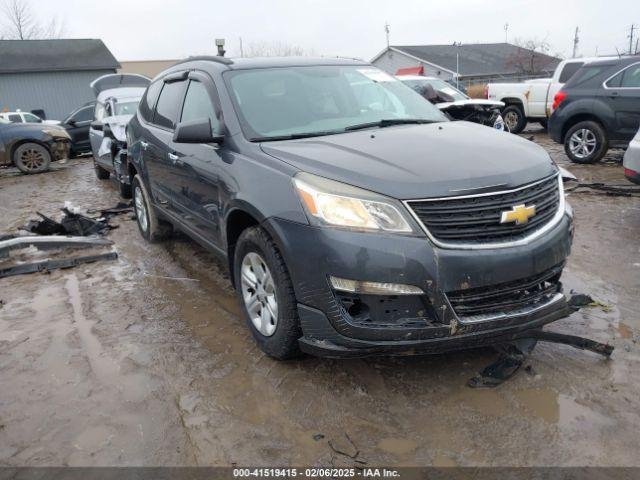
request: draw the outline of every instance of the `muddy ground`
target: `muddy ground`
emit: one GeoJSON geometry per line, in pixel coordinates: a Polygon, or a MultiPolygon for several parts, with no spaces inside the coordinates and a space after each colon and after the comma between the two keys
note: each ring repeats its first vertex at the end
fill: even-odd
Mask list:
{"type": "MultiPolygon", "coordinates": [[[[527,364],[531,367],[495,390],[472,390],[465,386],[467,379],[495,357],[491,349],[419,358],[381,358],[341,361],[310,358],[283,363],[272,360],[258,351],[244,325],[223,264],[182,235],[158,246],[143,243],[134,221],[125,215],[111,221],[120,227],[109,234],[120,259],[55,272],[0,279],[0,423],[0,465],[329,465],[480,465],[513,466],[640,465],[640,300],[640,199],[587,194],[570,194],[577,220],[574,250],[563,278],[566,289],[588,293],[610,307],[586,308],[550,328],[612,343],[617,348],[610,360],[560,345],[539,344],[527,364]]],[[[95,179],[90,159],[77,159],[46,174],[22,177],[9,170],[0,171],[0,231],[13,231],[39,212],[56,216],[65,201],[84,208],[115,205],[119,199],[115,185],[95,179]]],[[[582,180],[625,184],[618,152],[612,152],[602,164],[570,168],[582,180]]],[[[568,163],[560,147],[551,144],[544,133],[534,133],[535,140],[545,145],[560,164],[568,163]]]]}

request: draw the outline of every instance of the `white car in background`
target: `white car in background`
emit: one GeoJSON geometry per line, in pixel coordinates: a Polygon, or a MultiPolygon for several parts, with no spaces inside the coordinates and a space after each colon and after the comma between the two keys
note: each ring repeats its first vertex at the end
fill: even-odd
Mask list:
{"type": "Polygon", "coordinates": [[[584,64],[600,60],[604,60],[617,57],[591,57],[589,58],[574,58],[561,61],[556,68],[551,78],[533,79],[515,83],[489,83],[485,88],[484,94],[485,98],[504,102],[506,106],[502,112],[505,122],[512,133],[520,133],[526,126],[528,122],[537,122],[546,128],[547,120],[553,112],[553,104],[555,95],[560,91],[562,87],[584,64]]]}
{"type": "Polygon", "coordinates": [[[35,114],[18,110],[17,111],[7,112],[1,112],[0,117],[13,123],[40,123],[44,124],[57,125],[61,123],[59,120],[43,120],[35,114]]]}
{"type": "Polygon", "coordinates": [[[148,77],[135,74],[107,74],[93,81],[90,85],[96,95],[96,104],[94,114],[94,118],[89,131],[89,138],[93,155],[96,176],[100,179],[108,179],[112,172],[118,181],[123,197],[129,197],[129,184],[122,179],[127,174],[120,169],[126,158],[126,127],[130,120],[136,112],[140,101],[150,81],[148,77]]]}
{"type": "Polygon", "coordinates": [[[633,183],[640,184],[640,130],[639,130],[629,145],[625,153],[623,161],[624,173],[626,178],[633,183]]]}

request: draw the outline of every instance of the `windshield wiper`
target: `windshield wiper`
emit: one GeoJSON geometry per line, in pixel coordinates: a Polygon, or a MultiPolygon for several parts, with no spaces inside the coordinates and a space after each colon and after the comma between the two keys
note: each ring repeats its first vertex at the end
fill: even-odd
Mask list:
{"type": "Polygon", "coordinates": [[[255,137],[248,139],[252,142],[263,142],[270,141],[287,140],[307,138],[322,136],[330,135],[334,134],[341,133],[341,131],[320,131],[316,132],[297,133],[275,136],[271,136],[255,137]]]}
{"type": "Polygon", "coordinates": [[[433,120],[421,119],[412,119],[407,118],[403,119],[383,119],[379,121],[374,122],[370,122],[349,126],[345,128],[345,131],[359,130],[368,128],[377,127],[382,128],[395,125],[410,124],[424,124],[433,123],[437,122],[433,120]]]}

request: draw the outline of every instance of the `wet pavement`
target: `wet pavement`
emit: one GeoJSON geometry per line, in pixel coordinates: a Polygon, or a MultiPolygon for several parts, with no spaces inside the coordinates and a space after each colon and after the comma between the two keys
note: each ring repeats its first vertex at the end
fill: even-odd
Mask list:
{"type": "MultiPolygon", "coordinates": [[[[223,264],[183,235],[153,246],[142,241],[134,221],[126,214],[111,221],[120,227],[109,234],[120,259],[51,272],[0,279],[0,375],[0,465],[346,465],[527,466],[640,465],[640,304],[640,199],[571,192],[569,199],[576,213],[576,235],[573,252],[563,278],[565,289],[588,293],[607,306],[586,308],[552,325],[550,329],[612,343],[616,348],[611,360],[556,344],[539,344],[527,363],[529,368],[495,390],[472,390],[465,382],[496,357],[490,349],[427,357],[377,358],[338,361],[306,357],[297,361],[277,362],[265,356],[255,346],[242,319],[223,264]]],[[[0,170],[0,232],[13,231],[33,217],[36,210],[56,218],[65,201],[82,208],[111,207],[119,201],[116,185],[95,179],[90,159],[77,159],[46,174],[23,176],[0,170]]],[[[543,132],[527,132],[582,180],[626,184],[620,163],[622,152],[612,151],[602,164],[585,166],[570,166],[560,147],[551,143],[543,132]]]]}

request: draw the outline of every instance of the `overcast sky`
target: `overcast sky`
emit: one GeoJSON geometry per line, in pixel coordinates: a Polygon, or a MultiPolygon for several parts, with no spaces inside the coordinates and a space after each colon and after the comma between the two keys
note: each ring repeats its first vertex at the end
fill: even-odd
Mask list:
{"type": "Polygon", "coordinates": [[[384,24],[389,22],[392,45],[498,42],[505,40],[504,24],[509,22],[508,39],[545,39],[551,44],[551,52],[571,56],[575,26],[580,28],[579,54],[585,56],[610,53],[629,48],[629,28],[632,22],[640,25],[640,0],[436,0],[184,0],[180,1],[158,0],[29,0],[36,13],[44,17],[55,15],[65,23],[65,36],[69,38],[101,38],[119,60],[175,59],[197,54],[206,54],[215,52],[214,37],[224,37],[227,41],[227,52],[237,56],[240,36],[245,46],[254,42],[285,42],[319,54],[359,57],[369,60],[385,46],[384,24]]]}

